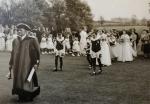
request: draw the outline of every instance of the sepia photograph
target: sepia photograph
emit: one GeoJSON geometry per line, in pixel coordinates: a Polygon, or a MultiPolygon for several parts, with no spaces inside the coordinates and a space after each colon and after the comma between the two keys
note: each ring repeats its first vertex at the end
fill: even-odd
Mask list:
{"type": "Polygon", "coordinates": [[[150,104],[150,0],[0,0],[0,104],[150,104]]]}

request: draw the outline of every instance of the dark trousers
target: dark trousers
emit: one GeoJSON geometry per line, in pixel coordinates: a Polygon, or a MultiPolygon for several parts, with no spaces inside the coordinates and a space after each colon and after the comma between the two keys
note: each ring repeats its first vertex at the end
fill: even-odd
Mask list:
{"type": "MultiPolygon", "coordinates": [[[[94,72],[96,69],[96,58],[92,58],[92,66],[94,72]]],[[[99,70],[102,70],[102,66],[100,58],[97,59],[99,66],[99,70]]]]}
{"type": "Polygon", "coordinates": [[[90,54],[87,54],[87,60],[90,66],[91,65],[92,67],[92,59],[90,54]]]}
{"type": "Polygon", "coordinates": [[[63,65],[63,58],[59,56],[55,56],[55,66],[57,70],[58,66],[58,58],[60,62],[60,69],[62,69],[63,65]]]}

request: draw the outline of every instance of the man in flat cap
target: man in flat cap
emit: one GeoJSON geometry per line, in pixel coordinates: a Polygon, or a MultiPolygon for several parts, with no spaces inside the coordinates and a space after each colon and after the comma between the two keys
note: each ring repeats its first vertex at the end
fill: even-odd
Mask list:
{"type": "Polygon", "coordinates": [[[18,37],[15,39],[14,40],[12,44],[13,49],[12,49],[10,61],[9,63],[10,67],[9,66],[10,71],[13,70],[13,85],[12,94],[14,95],[18,95],[19,99],[19,101],[27,102],[29,101],[33,101],[33,98],[40,94],[40,88],[38,84],[36,72],[37,67],[38,68],[40,57],[40,50],[38,42],[36,39],[28,35],[29,31],[30,31],[30,27],[28,25],[24,24],[20,23],[22,24],[17,25],[18,31],[18,37]],[[35,69],[34,73],[32,77],[31,81],[29,81],[27,80],[33,68],[35,69]]]}

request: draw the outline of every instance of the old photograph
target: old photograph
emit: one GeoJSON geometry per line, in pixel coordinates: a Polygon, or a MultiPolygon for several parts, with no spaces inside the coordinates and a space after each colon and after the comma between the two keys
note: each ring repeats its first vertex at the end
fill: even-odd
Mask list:
{"type": "Polygon", "coordinates": [[[0,0],[0,104],[150,104],[150,0],[0,0]]]}

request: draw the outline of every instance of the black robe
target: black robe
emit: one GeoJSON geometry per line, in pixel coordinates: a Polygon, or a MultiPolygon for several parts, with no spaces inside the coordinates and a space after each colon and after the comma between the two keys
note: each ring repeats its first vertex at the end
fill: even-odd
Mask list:
{"type": "Polygon", "coordinates": [[[40,60],[40,50],[39,45],[37,39],[30,37],[26,37],[22,40],[18,37],[13,41],[12,48],[11,56],[9,64],[13,66],[13,85],[12,94],[15,94],[21,96],[34,98],[36,96],[40,93],[40,87],[38,85],[37,81],[37,77],[36,72],[35,72],[31,81],[32,82],[28,82],[27,79],[30,72],[32,68],[36,63],[37,65],[37,60],[40,60]]]}

